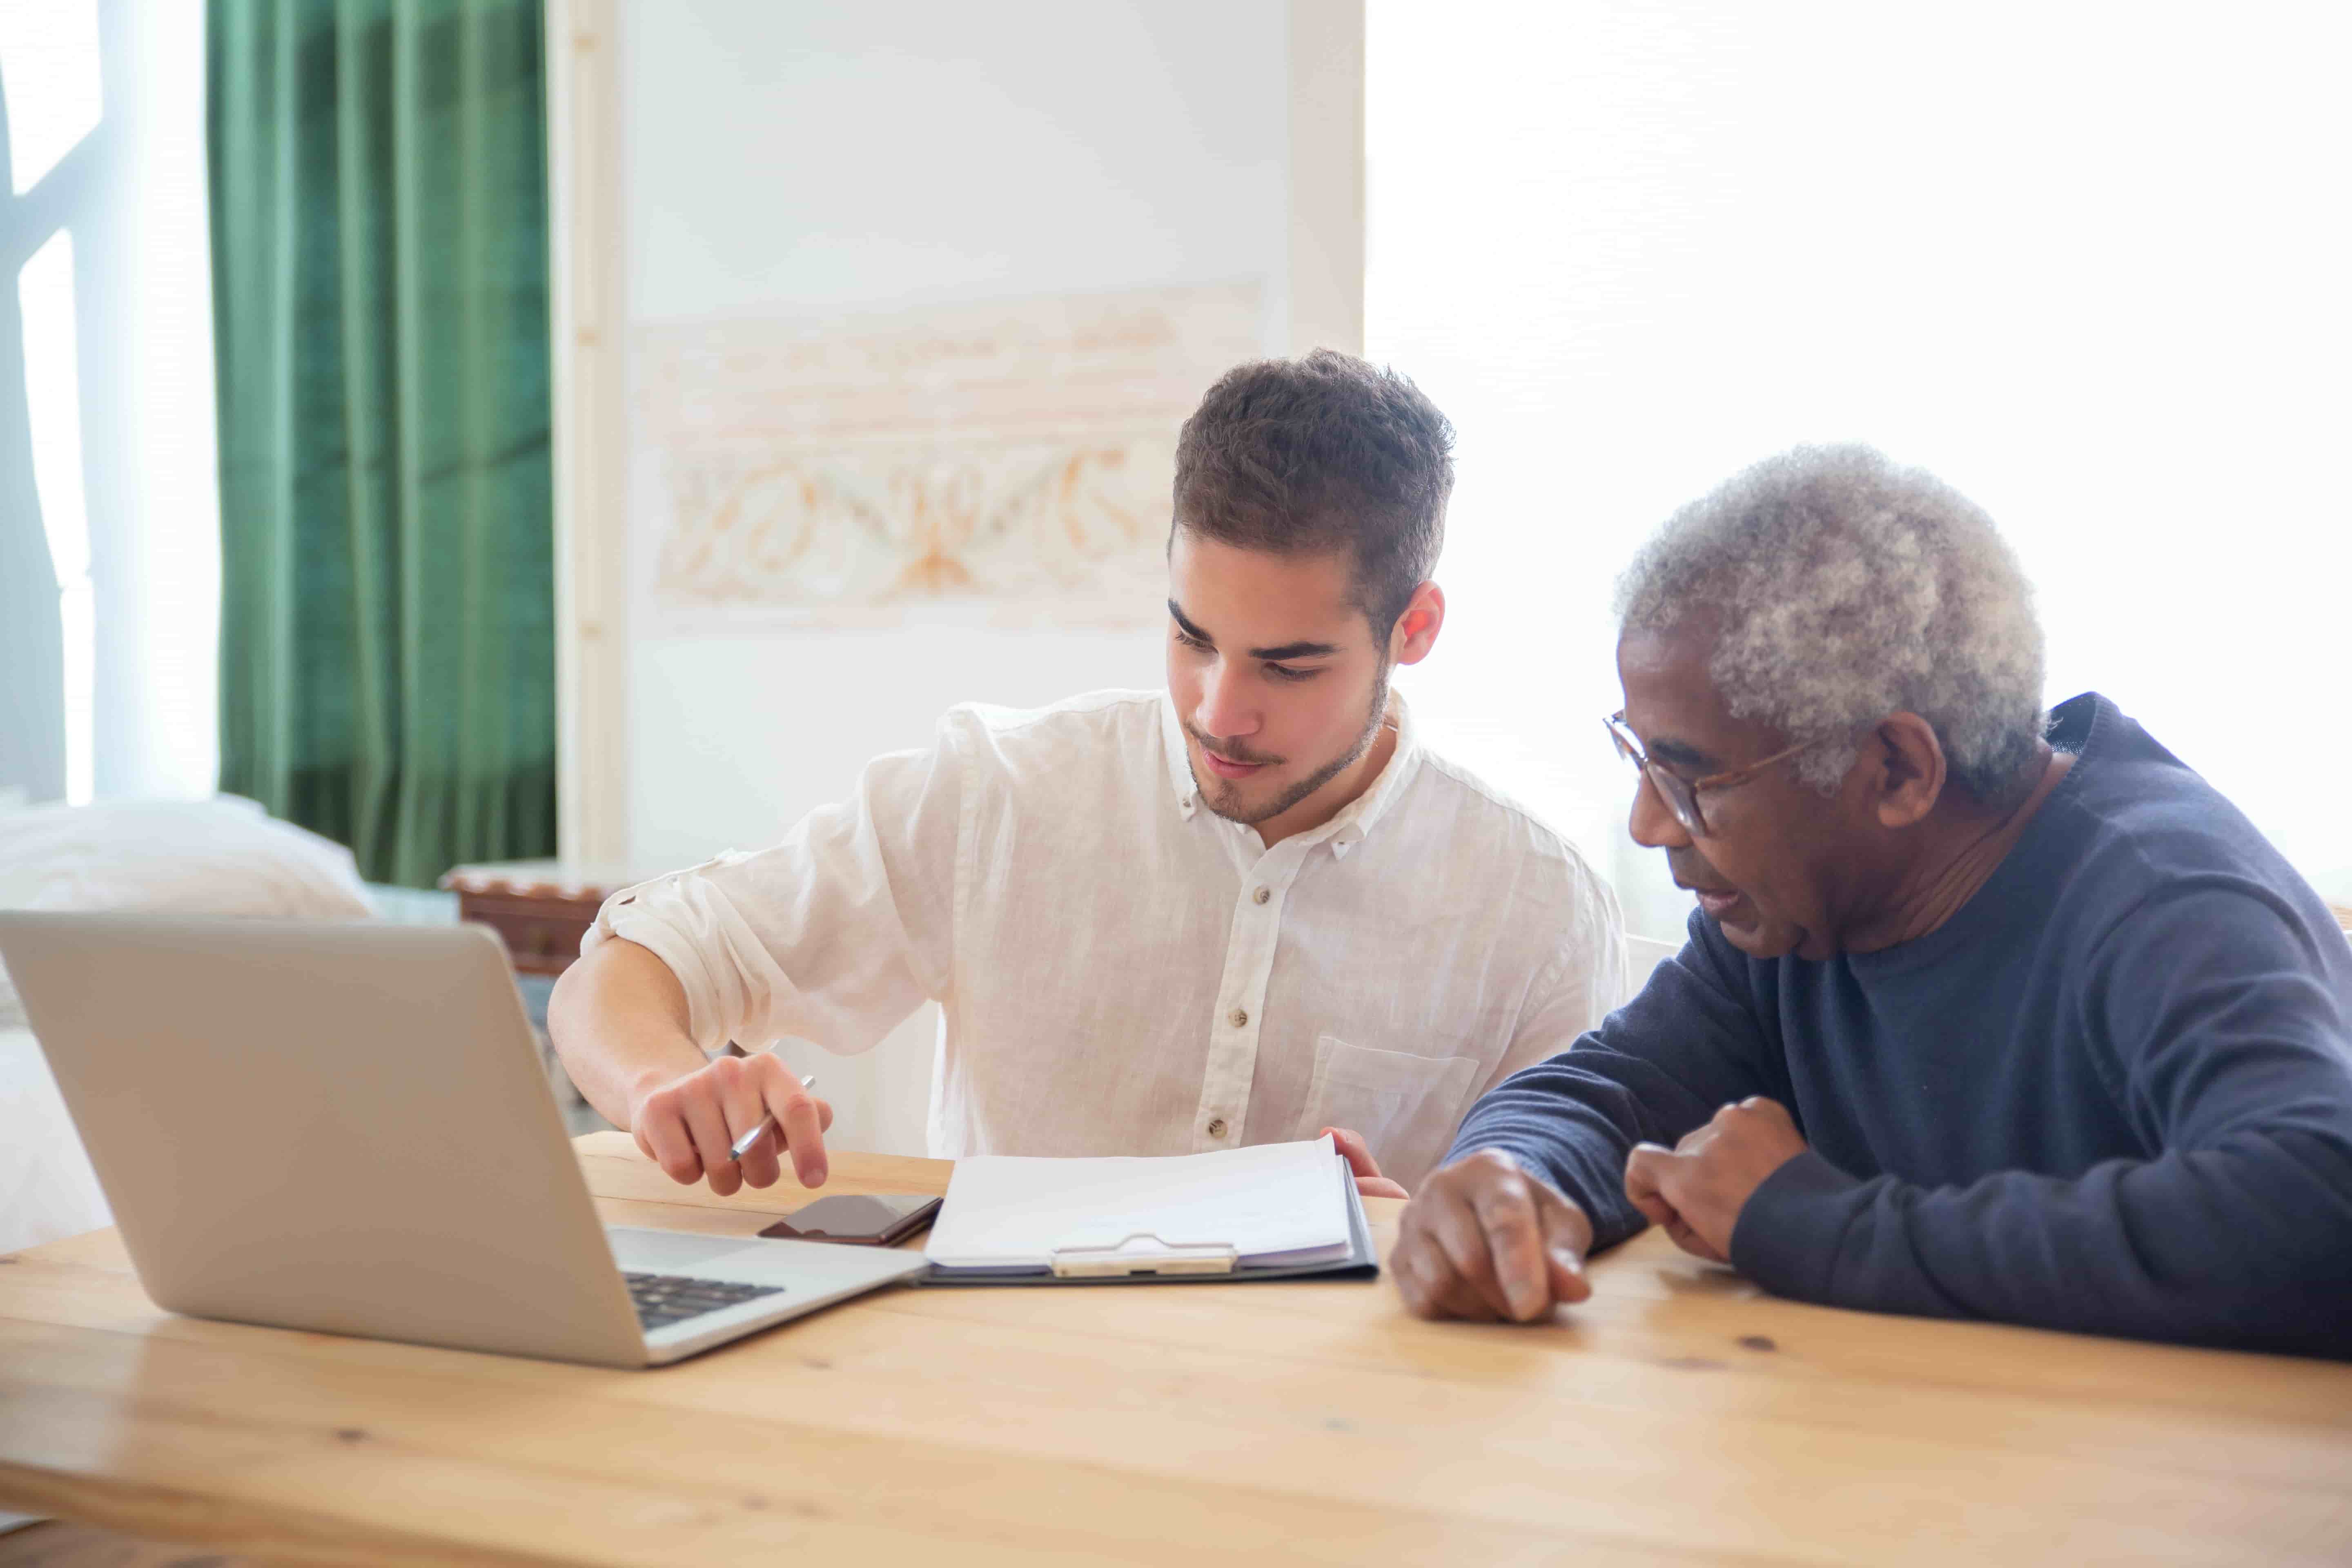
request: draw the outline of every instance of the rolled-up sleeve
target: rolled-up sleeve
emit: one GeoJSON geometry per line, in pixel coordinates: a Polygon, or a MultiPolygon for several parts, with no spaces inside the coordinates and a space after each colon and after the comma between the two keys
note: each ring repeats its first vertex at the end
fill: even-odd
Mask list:
{"type": "Polygon", "coordinates": [[[786,1036],[806,1038],[839,1054],[867,1050],[926,1000],[945,999],[951,969],[958,837],[962,819],[963,781],[955,733],[946,726],[930,750],[887,754],[867,765],[853,800],[814,810],[774,847],[750,854],[729,852],[708,863],[624,889],[608,899],[582,943],[583,955],[615,936],[648,948],[675,973],[687,995],[691,1037],[708,1053],[732,1040],[752,1048],[786,1036]]]}

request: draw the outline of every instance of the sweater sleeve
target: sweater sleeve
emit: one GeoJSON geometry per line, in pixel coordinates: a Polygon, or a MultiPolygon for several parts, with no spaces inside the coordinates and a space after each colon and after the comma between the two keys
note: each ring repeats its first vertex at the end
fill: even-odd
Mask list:
{"type": "Polygon", "coordinates": [[[2078,1008],[2054,1048],[2093,1050],[2116,1099],[2150,1152],[2146,1158],[2107,1161],[2071,1179],[2005,1171],[1960,1186],[1924,1188],[1883,1176],[1858,1181],[1808,1152],[1776,1171],[1743,1208],[1731,1244],[1732,1263],[1769,1289],[1798,1299],[1869,1310],[2002,1320],[2064,1330],[2343,1356],[2352,1352],[2352,955],[2338,933],[2270,890],[2220,879],[2179,887],[2133,910],[2092,951],[2078,1008]]]}
{"type": "Polygon", "coordinates": [[[1679,954],[1658,966],[1642,991],[1564,1052],[1516,1072],[1474,1103],[1444,1163],[1488,1149],[1502,1149],[1580,1205],[1594,1225],[1594,1248],[1615,1245],[1648,1223],[1625,1197],[1622,1173],[1629,1151],[1639,1142],[1674,1142],[1709,1119],[1721,1105],[1759,1093],[1788,1098],[1775,1056],[1769,1053],[1738,962],[1694,913],[1689,940],[1679,954]]]}

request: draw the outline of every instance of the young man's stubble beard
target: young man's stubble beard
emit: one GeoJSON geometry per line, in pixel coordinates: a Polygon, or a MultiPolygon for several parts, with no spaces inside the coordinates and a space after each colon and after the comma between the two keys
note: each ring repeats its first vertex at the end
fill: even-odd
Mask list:
{"type": "MultiPolygon", "coordinates": [[[[1366,717],[1353,745],[1344,753],[1264,806],[1247,810],[1238,804],[1239,789],[1235,782],[1202,778],[1197,762],[1188,753],[1186,760],[1202,800],[1215,815],[1249,826],[1273,819],[1298,805],[1360,759],[1371,746],[1384,721],[1391,663],[1383,658],[1374,681],[1366,717]]],[[[1183,725],[1195,742],[1213,750],[1188,719],[1183,725]]]]}

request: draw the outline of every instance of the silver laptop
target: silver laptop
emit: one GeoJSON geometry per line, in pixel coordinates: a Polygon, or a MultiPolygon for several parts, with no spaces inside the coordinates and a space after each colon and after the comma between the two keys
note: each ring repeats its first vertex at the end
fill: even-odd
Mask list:
{"type": "Polygon", "coordinates": [[[578,1169],[498,939],[485,929],[0,911],[0,952],[87,1148],[142,1283],[159,1306],[194,1316],[617,1366],[663,1364],[921,1271],[919,1252],[603,1226],[578,1169]]]}

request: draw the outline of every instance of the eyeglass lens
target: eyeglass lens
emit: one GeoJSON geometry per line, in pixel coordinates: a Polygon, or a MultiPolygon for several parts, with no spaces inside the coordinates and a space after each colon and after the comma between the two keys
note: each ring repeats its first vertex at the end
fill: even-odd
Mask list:
{"type": "Polygon", "coordinates": [[[1608,730],[1619,754],[1648,778],[1672,813],[1685,830],[1696,834],[1702,831],[1696,798],[1688,782],[1663,768],[1651,765],[1612,722],[1608,730]]]}

